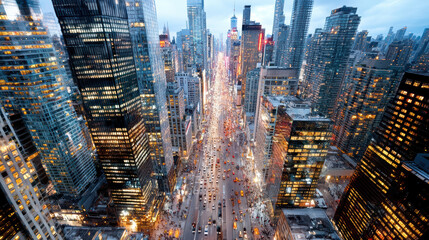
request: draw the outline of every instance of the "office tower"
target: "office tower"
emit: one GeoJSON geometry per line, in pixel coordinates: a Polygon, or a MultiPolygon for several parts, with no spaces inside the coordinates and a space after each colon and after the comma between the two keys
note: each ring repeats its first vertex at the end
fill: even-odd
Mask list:
{"type": "Polygon", "coordinates": [[[72,196],[77,196],[84,191],[95,178],[95,169],[93,159],[84,139],[81,128],[70,100],[70,96],[66,89],[67,76],[63,75],[50,37],[45,27],[42,25],[37,1],[8,1],[7,4],[0,3],[2,10],[0,35],[4,36],[0,42],[2,49],[0,63],[1,67],[0,93],[3,107],[9,112],[14,109],[20,111],[29,130],[36,146],[41,155],[43,165],[57,193],[72,196]]]}
{"type": "Polygon", "coordinates": [[[60,235],[56,232],[56,228],[49,214],[48,208],[42,201],[42,197],[36,171],[31,161],[31,157],[26,157],[24,151],[23,145],[19,142],[18,137],[3,108],[0,108],[0,170],[1,174],[0,181],[0,203],[1,207],[0,214],[0,222],[1,224],[0,231],[2,239],[62,239],[60,235]]]}
{"type": "Polygon", "coordinates": [[[276,66],[284,66],[286,62],[286,57],[288,53],[288,37],[290,29],[290,26],[283,24],[279,26],[279,30],[278,34],[279,34],[275,49],[273,56],[273,59],[276,66]]]}
{"type": "Polygon", "coordinates": [[[418,169],[420,153],[427,153],[429,138],[428,122],[429,116],[429,95],[427,89],[429,85],[429,74],[423,74],[405,73],[394,98],[389,102],[378,128],[375,130],[374,137],[357,167],[350,182],[344,192],[334,217],[334,221],[344,239],[426,239],[428,235],[429,213],[427,202],[429,196],[428,171],[426,162],[426,172],[418,169]]]}
{"type": "Polygon", "coordinates": [[[386,60],[372,60],[368,59],[350,68],[350,72],[346,75],[341,92],[337,101],[337,113],[334,119],[335,123],[334,130],[334,143],[341,151],[351,157],[357,162],[361,159],[371,139],[373,133],[380,121],[386,105],[396,92],[397,87],[400,81],[400,72],[390,67],[390,61],[386,60]]]}
{"type": "Polygon", "coordinates": [[[260,65],[254,69],[248,72],[247,76],[246,77],[246,89],[244,103],[244,109],[247,115],[248,114],[249,114],[253,116],[255,114],[257,105],[259,88],[259,84],[261,68],[260,65]]]}
{"type": "MultiPolygon", "coordinates": [[[[147,227],[156,220],[157,208],[155,202],[158,192],[157,187],[152,177],[153,169],[151,158],[151,151],[146,127],[144,123],[144,113],[136,68],[133,57],[133,48],[125,2],[112,0],[93,0],[84,2],[80,0],[54,0],[53,5],[60,22],[66,46],[70,56],[70,65],[78,83],[89,128],[98,152],[99,159],[107,180],[111,197],[117,209],[121,225],[125,225],[134,220],[138,225],[139,229],[147,227]],[[115,61],[120,68],[107,63],[115,61]],[[109,36],[109,39],[99,38],[101,36],[109,36]],[[92,34],[81,34],[90,30],[92,34]]],[[[159,40],[156,32],[146,37],[158,46],[159,40]]],[[[148,29],[153,29],[151,21],[133,26],[138,27],[147,25],[148,29]]],[[[162,69],[162,65],[153,70],[162,69]]]]}
{"type": "Polygon", "coordinates": [[[407,29],[406,25],[405,27],[402,28],[398,30],[397,31],[393,39],[393,41],[399,41],[403,40],[405,33],[407,29]]]}
{"type": "Polygon", "coordinates": [[[281,67],[273,66],[267,66],[262,68],[261,73],[261,77],[262,83],[261,90],[263,95],[269,95],[278,96],[276,95],[286,96],[290,95],[295,96],[297,92],[298,88],[299,74],[299,69],[281,67]]]}
{"type": "Polygon", "coordinates": [[[48,30],[50,35],[52,36],[54,35],[61,36],[61,30],[54,12],[48,12],[43,14],[43,25],[47,27],[48,30]]]}
{"type": "Polygon", "coordinates": [[[343,7],[332,10],[330,16],[326,18],[324,30],[317,36],[311,50],[313,56],[309,57],[309,61],[307,64],[304,81],[309,87],[308,95],[311,100],[313,105],[318,111],[322,115],[332,116],[334,111],[335,102],[341,86],[343,77],[345,73],[354,37],[361,18],[356,14],[357,8],[343,6],[343,7]]]}
{"type": "Polygon", "coordinates": [[[261,62],[261,54],[263,51],[264,31],[261,27],[261,25],[257,23],[252,22],[248,25],[243,25],[242,28],[241,51],[240,55],[241,59],[239,72],[241,80],[242,93],[241,96],[243,100],[246,86],[245,83],[247,72],[254,69],[258,65],[256,64],[261,62]]]}
{"type": "Polygon", "coordinates": [[[351,49],[355,50],[364,51],[366,46],[368,34],[368,31],[366,30],[362,30],[362,31],[357,33],[354,41],[353,48],[351,49]]]}
{"type": "MultiPolygon", "coordinates": [[[[230,66],[229,68],[231,77],[231,81],[235,83],[237,79],[239,73],[240,63],[240,56],[241,42],[239,39],[232,41],[230,53],[230,59],[229,64],[230,62],[230,66]]],[[[237,34],[237,38],[238,38],[238,32],[237,34]]]]}
{"type": "Polygon", "coordinates": [[[183,88],[179,86],[177,82],[169,82],[168,85],[167,92],[168,112],[170,124],[170,129],[172,140],[172,146],[177,149],[177,151],[181,157],[187,158],[191,150],[192,145],[192,141],[191,118],[186,115],[185,103],[184,98],[184,92],[183,88]]]}
{"type": "Polygon", "coordinates": [[[398,66],[405,67],[405,66],[409,61],[413,47],[413,44],[411,40],[405,40],[401,41],[395,41],[391,43],[388,47],[385,59],[390,61],[392,66],[398,66]]]}
{"type": "Polygon", "coordinates": [[[242,25],[246,25],[250,24],[251,10],[251,5],[245,5],[243,11],[243,16],[242,25]]]}
{"type": "Polygon", "coordinates": [[[156,177],[158,181],[158,186],[160,191],[168,194],[173,187],[169,183],[169,175],[174,171],[173,166],[173,159],[166,99],[166,81],[164,69],[164,62],[162,61],[160,48],[155,4],[153,0],[146,1],[140,0],[128,1],[126,10],[128,15],[129,29],[133,50],[138,83],[142,102],[144,123],[149,139],[149,145],[151,149],[151,154],[152,162],[154,163],[156,177]]]}
{"type": "Polygon", "coordinates": [[[237,19],[235,15],[235,7],[234,9],[234,13],[232,18],[231,16],[230,23],[230,28],[233,29],[237,29],[237,19]]]}
{"type": "Polygon", "coordinates": [[[191,70],[193,62],[192,49],[193,42],[191,33],[189,29],[184,29],[178,32],[177,33],[177,43],[176,43],[179,56],[178,59],[179,57],[178,63],[179,61],[179,67],[178,71],[181,72],[188,72],[191,70]]]}
{"type": "Polygon", "coordinates": [[[313,0],[294,0],[293,8],[287,45],[287,49],[286,60],[285,64],[280,63],[280,67],[284,65],[287,67],[297,68],[300,69],[303,61],[305,43],[313,5],[313,0]]]}
{"type": "Polygon", "coordinates": [[[206,18],[206,14],[204,10],[204,0],[187,0],[187,11],[189,26],[190,33],[192,37],[193,44],[191,48],[191,52],[193,57],[193,63],[198,69],[202,69],[207,70],[207,39],[206,18]]]}
{"type": "Polygon", "coordinates": [[[277,50],[280,45],[278,43],[279,34],[279,30],[280,26],[284,24],[285,18],[283,10],[284,10],[284,0],[276,0],[275,5],[274,14],[273,25],[272,36],[274,43],[274,51],[278,51],[277,50]]]}
{"type": "Polygon", "coordinates": [[[332,133],[332,121],[327,118],[316,115],[312,112],[309,104],[293,96],[263,96],[260,105],[260,112],[257,129],[256,140],[260,149],[256,156],[263,161],[257,169],[263,169],[263,178],[266,184],[266,192],[273,204],[280,208],[287,207],[307,207],[314,206],[313,198],[321,170],[330,144],[332,133]]]}

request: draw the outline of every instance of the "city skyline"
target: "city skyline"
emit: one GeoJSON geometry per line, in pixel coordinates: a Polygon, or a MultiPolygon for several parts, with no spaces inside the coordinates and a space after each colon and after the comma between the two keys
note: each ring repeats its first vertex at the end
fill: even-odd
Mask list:
{"type": "Polygon", "coordinates": [[[351,0],[342,1],[284,0],[255,1],[171,0],[0,0],[0,240],[53,239],[165,240],[182,239],[305,240],[318,239],[352,240],[363,239],[423,240],[429,237],[429,49],[428,2],[399,0],[374,2],[351,0]]]}
{"type": "MultiPolygon", "coordinates": [[[[395,31],[407,25],[407,30],[406,34],[412,33],[419,36],[423,33],[425,27],[428,27],[429,17],[424,11],[429,8],[429,2],[421,0],[403,0],[391,1],[385,0],[381,1],[376,4],[370,0],[365,0],[361,1],[355,0],[331,1],[315,1],[308,31],[308,34],[312,34],[316,28],[322,28],[326,17],[327,17],[332,9],[342,7],[343,5],[357,7],[357,14],[362,17],[362,21],[359,27],[358,31],[367,30],[370,36],[375,37],[380,34],[387,35],[390,26],[392,26],[395,31]]],[[[171,34],[175,36],[178,31],[185,29],[188,19],[186,10],[187,6],[186,1],[168,0],[155,0],[159,29],[159,33],[162,33],[163,27],[168,25],[171,34]]],[[[204,2],[207,15],[207,27],[217,38],[222,34],[225,41],[226,35],[225,29],[228,29],[230,25],[230,19],[234,13],[234,1],[226,0],[211,1],[205,0],[204,2]]],[[[260,23],[267,30],[267,34],[271,34],[273,24],[275,0],[235,0],[235,14],[238,20],[238,24],[242,22],[242,10],[245,5],[252,5],[252,20],[260,23]]],[[[284,11],[285,19],[285,24],[289,25],[291,17],[293,1],[285,1],[284,11]]],[[[50,0],[40,0],[41,6],[43,12],[53,12],[52,4],[50,0]]]]}

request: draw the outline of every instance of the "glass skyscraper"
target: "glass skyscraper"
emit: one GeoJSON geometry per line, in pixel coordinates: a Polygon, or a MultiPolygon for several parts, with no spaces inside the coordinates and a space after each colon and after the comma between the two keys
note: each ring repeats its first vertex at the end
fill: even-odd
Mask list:
{"type": "MultiPolygon", "coordinates": [[[[72,72],[78,83],[89,128],[95,145],[97,149],[100,162],[108,183],[111,197],[120,216],[120,223],[125,225],[135,221],[140,229],[152,224],[157,218],[156,198],[158,193],[158,188],[152,176],[153,172],[153,164],[151,160],[151,150],[144,117],[141,94],[133,56],[132,38],[128,22],[126,2],[117,0],[54,0],[53,5],[60,23],[66,46],[69,53],[72,72]]],[[[158,34],[155,33],[143,40],[159,44],[158,34]]],[[[158,55],[158,64],[163,65],[158,55]]],[[[139,26],[145,26],[142,21],[139,26]]]]}
{"type": "Polygon", "coordinates": [[[286,58],[284,63],[280,62],[279,65],[289,67],[296,68],[300,69],[303,60],[305,43],[313,5],[313,0],[294,0],[291,20],[290,27],[287,44],[287,49],[286,58]]]}
{"type": "Polygon", "coordinates": [[[42,201],[43,196],[40,189],[38,177],[35,169],[31,161],[31,157],[25,157],[24,149],[16,134],[10,121],[3,108],[0,108],[0,197],[0,224],[0,238],[5,239],[41,239],[45,240],[52,239],[63,239],[57,232],[55,225],[49,214],[49,208],[42,201]]]}
{"type": "Polygon", "coordinates": [[[57,56],[50,37],[46,29],[41,23],[40,10],[37,1],[9,1],[0,3],[0,32],[1,36],[0,41],[1,54],[0,63],[0,93],[2,100],[2,104],[8,112],[15,110],[20,111],[31,134],[35,144],[41,155],[43,165],[57,193],[73,196],[77,196],[84,191],[95,178],[96,173],[92,156],[88,148],[65,85],[68,81],[67,76],[61,71],[57,56]]]}
{"type": "Polygon", "coordinates": [[[320,113],[318,114],[332,116],[334,112],[335,102],[340,89],[347,66],[353,40],[360,22],[360,17],[356,14],[357,8],[343,6],[343,7],[332,10],[330,16],[326,18],[324,30],[319,35],[317,31],[312,42],[306,69],[304,82],[307,86],[303,89],[307,89],[307,93],[304,93],[312,102],[314,106],[320,113]]]}
{"type": "Polygon", "coordinates": [[[276,52],[279,46],[281,46],[278,41],[279,35],[280,26],[284,24],[285,19],[284,12],[284,0],[276,0],[275,5],[274,14],[273,25],[272,36],[274,43],[274,54],[276,54],[276,52]]]}
{"type": "Polygon", "coordinates": [[[137,79],[139,86],[143,109],[143,115],[151,149],[151,156],[154,163],[156,177],[158,180],[158,185],[161,192],[169,193],[172,188],[168,181],[168,176],[173,170],[173,158],[170,131],[170,127],[168,118],[166,96],[166,79],[164,69],[164,64],[161,55],[155,4],[153,0],[135,0],[126,2],[130,33],[135,61],[137,79]]]}
{"type": "Polygon", "coordinates": [[[399,86],[397,93],[387,106],[379,126],[375,131],[374,137],[354,173],[349,184],[346,188],[334,216],[334,220],[339,230],[345,240],[360,239],[427,239],[429,232],[429,208],[427,203],[429,198],[429,159],[428,153],[429,131],[428,125],[429,117],[429,74],[424,74],[405,73],[399,86]]]}
{"type": "Polygon", "coordinates": [[[193,42],[192,50],[193,60],[193,64],[195,64],[197,68],[203,69],[207,70],[207,39],[206,18],[206,14],[204,10],[204,0],[187,0],[187,10],[189,26],[189,29],[191,33],[193,42]]]}

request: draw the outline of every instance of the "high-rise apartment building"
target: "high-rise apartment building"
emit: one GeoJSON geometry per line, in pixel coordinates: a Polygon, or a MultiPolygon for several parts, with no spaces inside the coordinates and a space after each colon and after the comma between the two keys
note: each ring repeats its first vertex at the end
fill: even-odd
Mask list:
{"type": "Polygon", "coordinates": [[[39,5],[37,1],[9,1],[0,3],[1,12],[0,23],[1,27],[0,32],[2,36],[0,43],[1,50],[0,68],[0,92],[2,105],[7,112],[20,111],[34,141],[35,146],[40,153],[43,165],[57,193],[73,196],[77,196],[84,191],[95,178],[96,174],[93,159],[85,141],[82,130],[72,105],[70,96],[65,85],[68,80],[61,68],[50,36],[41,21],[39,5]]]}
{"type": "Polygon", "coordinates": [[[297,92],[298,88],[299,74],[299,69],[295,68],[291,68],[272,66],[267,66],[262,68],[261,73],[261,84],[262,84],[260,88],[263,95],[284,96],[295,96],[297,92]]]}
{"type": "Polygon", "coordinates": [[[293,4],[291,21],[287,44],[287,49],[286,60],[284,64],[280,62],[280,66],[283,66],[300,69],[303,61],[305,44],[309,24],[312,11],[313,4],[313,0],[294,0],[294,4],[293,4]]]}
{"type": "Polygon", "coordinates": [[[193,58],[193,63],[198,69],[202,69],[207,70],[207,39],[206,18],[206,14],[204,10],[204,0],[187,0],[187,11],[189,27],[190,33],[192,36],[193,45],[191,47],[191,51],[193,58]]]}
{"type": "MultiPolygon", "coordinates": [[[[125,1],[107,0],[54,0],[53,5],[60,23],[65,42],[70,58],[70,64],[73,74],[77,80],[89,128],[98,152],[100,162],[109,186],[110,195],[117,209],[121,224],[129,224],[133,219],[138,225],[139,229],[146,227],[156,220],[157,214],[156,198],[158,193],[157,185],[152,177],[154,173],[148,134],[146,129],[141,94],[133,56],[133,45],[129,25],[125,1]]],[[[157,32],[147,36],[158,47],[159,41],[157,32]]],[[[133,25],[137,27],[145,27],[144,23],[133,25]]],[[[148,29],[153,29],[150,22],[148,22],[148,29]]],[[[158,55],[158,64],[162,64],[158,55]]],[[[152,107],[156,108],[155,102],[152,107]]]]}
{"type": "Polygon", "coordinates": [[[354,38],[358,26],[360,22],[360,17],[356,14],[357,8],[343,6],[343,7],[332,10],[331,15],[326,18],[324,30],[317,36],[310,52],[314,53],[314,57],[309,57],[306,69],[304,83],[309,86],[308,95],[317,111],[322,115],[333,116],[336,99],[340,89],[344,75],[346,71],[349,57],[354,38]]]}
{"type": "Polygon", "coordinates": [[[378,128],[375,131],[374,137],[357,167],[349,184],[346,188],[335,214],[334,221],[344,239],[426,239],[428,235],[429,213],[427,201],[429,197],[429,176],[427,155],[423,156],[418,154],[428,152],[429,132],[428,128],[429,114],[429,74],[424,75],[411,73],[405,73],[394,98],[389,102],[378,128]],[[419,165],[419,157],[426,159],[426,169],[422,171],[419,165]]]}
{"type": "Polygon", "coordinates": [[[390,61],[392,66],[398,66],[405,67],[408,63],[412,52],[413,46],[413,42],[410,40],[404,40],[400,41],[395,41],[390,44],[387,49],[387,53],[386,54],[385,59],[390,61]]]}
{"type": "Polygon", "coordinates": [[[61,30],[54,12],[48,12],[43,14],[43,25],[47,27],[50,34],[50,35],[54,36],[53,35],[61,36],[61,30]]]}
{"type": "Polygon", "coordinates": [[[401,76],[400,72],[390,67],[390,61],[386,60],[374,60],[368,59],[352,67],[350,71],[345,78],[341,92],[337,101],[337,112],[334,119],[335,123],[334,132],[334,143],[342,152],[353,158],[358,162],[363,155],[371,139],[373,133],[380,121],[385,108],[388,102],[394,95],[400,81],[401,76]]]}
{"type": "Polygon", "coordinates": [[[21,239],[62,239],[56,229],[56,227],[49,214],[48,207],[42,202],[42,194],[40,190],[39,181],[36,171],[31,161],[31,157],[26,157],[24,151],[23,145],[19,142],[18,137],[3,108],[0,108],[0,171],[1,175],[0,180],[0,202],[1,206],[0,215],[0,223],[2,224],[0,228],[1,239],[12,239],[16,240],[21,239]]]}
{"type": "Polygon", "coordinates": [[[174,82],[174,77],[177,70],[177,64],[178,66],[177,57],[177,52],[176,45],[170,41],[170,37],[168,33],[164,31],[164,33],[159,35],[160,41],[160,45],[162,58],[164,62],[164,69],[166,78],[166,82],[174,82]]]}
{"type": "Polygon", "coordinates": [[[354,50],[363,51],[365,50],[367,42],[368,32],[367,30],[363,30],[359,32],[358,32],[355,37],[353,47],[352,49],[354,50]]]}
{"type": "Polygon", "coordinates": [[[155,174],[158,181],[158,186],[160,191],[168,194],[173,187],[169,183],[169,174],[173,174],[173,159],[170,130],[167,110],[166,93],[166,79],[164,69],[164,63],[162,59],[159,41],[158,28],[156,17],[156,9],[154,1],[133,0],[126,3],[130,34],[132,43],[136,70],[143,110],[143,116],[146,129],[149,139],[149,145],[151,149],[151,157],[154,164],[155,174]]]}

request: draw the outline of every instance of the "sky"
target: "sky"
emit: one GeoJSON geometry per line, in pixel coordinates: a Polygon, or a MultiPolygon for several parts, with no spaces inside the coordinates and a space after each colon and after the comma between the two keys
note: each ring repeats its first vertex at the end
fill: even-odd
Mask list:
{"type": "MultiPolygon", "coordinates": [[[[330,15],[330,11],[343,5],[357,7],[357,14],[362,17],[358,30],[368,30],[370,36],[376,37],[379,34],[386,35],[391,25],[395,31],[407,25],[407,30],[406,34],[413,33],[416,35],[422,35],[424,28],[429,28],[429,13],[428,15],[429,4],[429,0],[314,0],[314,4],[308,33],[313,33],[315,28],[323,28],[326,17],[330,15]]],[[[186,28],[187,17],[186,4],[187,0],[155,0],[157,10],[159,30],[161,34],[164,25],[168,25],[171,35],[174,36],[176,32],[186,28]]],[[[230,18],[232,17],[234,8],[234,0],[205,0],[205,8],[207,19],[207,28],[218,37],[222,34],[225,40],[226,33],[230,26],[230,18]]],[[[261,23],[267,34],[272,34],[272,29],[275,0],[235,0],[235,11],[239,27],[241,24],[244,5],[251,5],[251,19],[261,23]]],[[[285,0],[285,23],[289,25],[293,2],[292,0],[285,0]]],[[[51,0],[40,0],[43,12],[53,12],[51,0]]]]}

